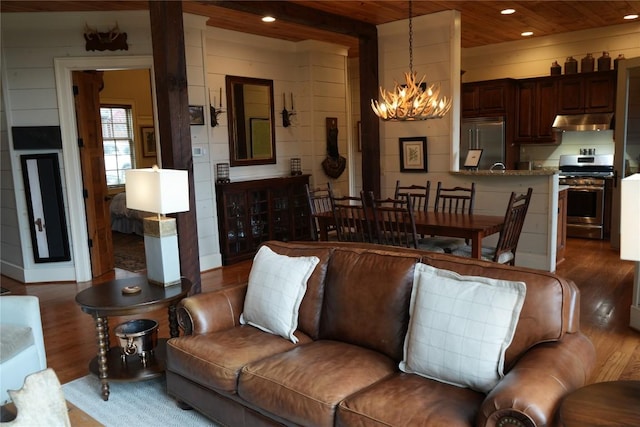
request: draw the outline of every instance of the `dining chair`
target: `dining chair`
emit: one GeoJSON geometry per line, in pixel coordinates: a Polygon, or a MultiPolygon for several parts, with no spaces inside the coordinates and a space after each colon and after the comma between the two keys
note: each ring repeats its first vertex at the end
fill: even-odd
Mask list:
{"type": "Polygon", "coordinates": [[[448,188],[443,187],[442,182],[438,182],[436,192],[435,204],[434,208],[435,212],[463,213],[472,214],[475,201],[475,182],[472,182],[470,188],[461,187],[459,186],[448,188]]]}
{"type": "MultiPolygon", "coordinates": [[[[319,240],[320,228],[318,221],[315,215],[319,213],[332,212],[332,206],[331,197],[333,190],[330,182],[327,181],[326,188],[322,187],[311,189],[308,184],[305,184],[306,193],[310,211],[311,229],[311,238],[316,241],[319,240]]],[[[327,232],[331,234],[334,238],[336,229],[335,224],[332,224],[327,227],[327,232]]]]}
{"type": "Polygon", "coordinates": [[[427,211],[428,209],[430,190],[430,181],[427,181],[425,186],[413,185],[404,186],[400,185],[400,180],[397,180],[394,195],[394,199],[399,199],[406,194],[411,198],[411,204],[414,211],[427,211]]]}
{"type": "MultiPolygon", "coordinates": [[[[473,181],[468,188],[458,186],[447,188],[439,181],[436,190],[436,196],[434,206],[434,212],[440,212],[466,214],[473,214],[473,210],[475,201],[475,184],[473,181]]],[[[435,236],[423,239],[422,244],[430,246],[433,248],[440,248],[447,253],[451,253],[457,249],[465,246],[469,244],[468,240],[453,237],[435,236]]]]}
{"type": "MultiPolygon", "coordinates": [[[[515,256],[518,243],[530,202],[533,189],[529,187],[527,193],[518,195],[516,192],[512,192],[507,207],[504,221],[496,247],[482,247],[481,259],[488,260],[503,264],[515,265],[515,256]]],[[[471,247],[467,245],[454,251],[453,254],[460,256],[471,257],[471,247]]]]}
{"type": "Polygon", "coordinates": [[[376,199],[372,191],[368,191],[364,200],[366,206],[371,206],[371,216],[373,224],[373,228],[375,229],[373,242],[378,244],[413,248],[418,248],[418,240],[410,195],[405,193],[398,198],[376,199]]]}
{"type": "Polygon", "coordinates": [[[365,242],[372,243],[372,235],[370,225],[365,208],[364,197],[364,192],[361,192],[360,197],[350,196],[337,197],[331,196],[332,208],[335,222],[338,241],[355,242],[365,242]]]}

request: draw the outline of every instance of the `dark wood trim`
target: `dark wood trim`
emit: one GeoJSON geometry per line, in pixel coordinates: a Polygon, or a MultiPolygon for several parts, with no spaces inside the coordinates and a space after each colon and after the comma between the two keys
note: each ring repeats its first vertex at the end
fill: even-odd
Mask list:
{"type": "Polygon", "coordinates": [[[377,30],[375,25],[343,16],[326,12],[316,9],[307,7],[287,1],[201,1],[201,3],[213,5],[238,11],[260,15],[270,14],[277,17],[278,20],[286,21],[297,24],[309,26],[318,29],[356,37],[366,36],[374,38],[377,34],[377,30]]]}
{"type": "Polygon", "coordinates": [[[360,54],[359,58],[360,90],[360,110],[362,138],[362,178],[363,190],[372,191],[377,198],[381,196],[380,142],[379,119],[370,107],[371,99],[377,99],[379,73],[378,68],[378,39],[376,34],[372,37],[360,37],[359,46],[360,54]]]}
{"type": "Polygon", "coordinates": [[[184,37],[182,3],[177,1],[150,1],[149,6],[154,63],[155,81],[157,91],[158,123],[161,152],[162,167],[189,171],[189,185],[190,211],[176,215],[181,269],[181,275],[191,281],[193,285],[191,293],[199,293],[201,289],[198,238],[196,221],[195,196],[191,139],[184,37]]]}

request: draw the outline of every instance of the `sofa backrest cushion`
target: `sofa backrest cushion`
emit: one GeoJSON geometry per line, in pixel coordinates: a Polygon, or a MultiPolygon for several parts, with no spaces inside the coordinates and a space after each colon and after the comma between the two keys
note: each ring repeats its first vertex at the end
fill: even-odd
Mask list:
{"type": "Polygon", "coordinates": [[[268,246],[275,252],[281,255],[294,256],[315,256],[319,258],[319,261],[307,283],[307,290],[299,308],[298,329],[303,332],[314,340],[318,339],[319,333],[319,326],[324,290],[324,285],[329,259],[333,251],[330,247],[315,246],[307,244],[286,243],[278,241],[269,241],[264,244],[268,246]]]}
{"type": "Polygon", "coordinates": [[[574,293],[578,291],[572,287],[570,283],[553,274],[542,271],[524,268],[506,266],[494,263],[483,262],[456,257],[440,257],[425,256],[422,262],[437,268],[454,271],[459,274],[469,276],[479,276],[512,281],[520,281],[526,284],[527,293],[520,315],[513,340],[505,355],[505,373],[523,353],[538,343],[561,340],[572,320],[572,310],[580,310],[575,305],[574,293]]]}
{"type": "Polygon", "coordinates": [[[320,338],[346,342],[379,351],[398,362],[402,359],[403,343],[408,324],[410,298],[415,264],[420,258],[411,254],[400,254],[388,251],[371,249],[345,248],[340,247],[335,249],[328,266],[320,330],[320,338]]]}

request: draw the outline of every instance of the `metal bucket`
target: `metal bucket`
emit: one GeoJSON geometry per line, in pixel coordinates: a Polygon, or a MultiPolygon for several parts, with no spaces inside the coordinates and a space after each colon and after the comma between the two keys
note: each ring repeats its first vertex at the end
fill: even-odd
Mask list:
{"type": "Polygon", "coordinates": [[[141,359],[143,365],[145,367],[149,356],[153,354],[153,351],[157,344],[158,332],[158,322],[151,319],[136,319],[118,325],[114,330],[115,335],[118,337],[119,343],[122,350],[122,361],[126,363],[126,356],[131,356],[137,354],[141,359]]]}

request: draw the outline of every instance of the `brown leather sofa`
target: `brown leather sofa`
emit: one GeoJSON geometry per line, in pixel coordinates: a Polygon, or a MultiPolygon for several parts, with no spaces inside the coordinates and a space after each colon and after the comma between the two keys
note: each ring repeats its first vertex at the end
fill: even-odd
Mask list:
{"type": "Polygon", "coordinates": [[[186,335],[167,341],[167,388],[170,395],[221,424],[228,426],[296,425],[317,426],[551,426],[563,396],[587,382],[595,362],[595,350],[589,339],[579,331],[579,291],[574,283],[550,273],[447,255],[374,245],[327,242],[298,243],[266,242],[275,253],[292,256],[317,256],[320,260],[311,277],[300,309],[296,343],[240,323],[247,285],[235,286],[186,298],[179,304],[178,317],[186,335]],[[403,343],[409,320],[409,309],[414,268],[417,262],[467,275],[526,282],[526,296],[512,341],[505,354],[505,375],[488,394],[401,372],[397,366],[403,357],[403,343]]]}

